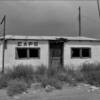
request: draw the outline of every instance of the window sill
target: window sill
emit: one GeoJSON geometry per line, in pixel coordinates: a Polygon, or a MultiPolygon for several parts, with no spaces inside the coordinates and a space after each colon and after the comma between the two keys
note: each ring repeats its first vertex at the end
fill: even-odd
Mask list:
{"type": "Polygon", "coordinates": [[[14,60],[30,60],[33,59],[31,60],[39,59],[41,58],[17,58],[14,60]]]}
{"type": "Polygon", "coordinates": [[[91,57],[71,57],[71,59],[91,59],[91,57]]]}

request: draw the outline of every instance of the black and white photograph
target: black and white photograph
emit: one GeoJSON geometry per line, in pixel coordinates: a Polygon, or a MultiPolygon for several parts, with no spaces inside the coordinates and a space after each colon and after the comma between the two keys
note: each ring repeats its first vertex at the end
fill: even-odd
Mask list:
{"type": "Polygon", "coordinates": [[[0,0],[0,100],[100,100],[100,0],[0,0]]]}

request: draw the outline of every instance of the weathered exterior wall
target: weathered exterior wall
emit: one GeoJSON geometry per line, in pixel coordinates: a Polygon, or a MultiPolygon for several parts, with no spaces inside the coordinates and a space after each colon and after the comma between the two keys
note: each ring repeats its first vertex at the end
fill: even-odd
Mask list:
{"type": "MultiPolygon", "coordinates": [[[[17,43],[20,42],[21,42],[21,40],[8,40],[7,43],[7,49],[5,51],[5,67],[11,67],[21,64],[26,65],[30,65],[34,66],[34,68],[43,64],[43,65],[48,66],[48,62],[49,64],[48,59],[49,59],[48,56],[49,58],[48,54],[49,56],[48,52],[49,54],[48,50],[49,48],[48,41],[38,41],[38,46],[31,45],[33,46],[30,46],[35,48],[39,47],[40,49],[40,58],[39,59],[37,58],[23,59],[15,59],[15,48],[18,47],[17,43]]],[[[0,65],[1,63],[1,55],[0,57],[0,65]]],[[[1,54],[1,47],[0,49],[0,56],[1,54]]],[[[28,40],[26,42],[30,41],[32,40],[28,40]]],[[[25,41],[23,40],[22,40],[23,43],[25,41]]],[[[34,42],[34,41],[35,40],[31,41],[34,42]]]]}
{"type": "MultiPolygon", "coordinates": [[[[69,42],[65,42],[64,45],[64,53],[63,58],[64,56],[63,60],[64,66],[68,66],[69,65],[70,67],[74,67],[76,69],[82,64],[86,62],[93,62],[95,63],[100,62],[100,42],[97,42],[93,41],[95,42],[77,41],[67,41],[69,42]],[[91,49],[91,58],[71,58],[71,48],[73,47],[90,47],[91,49]]],[[[7,49],[5,51],[5,67],[11,67],[21,64],[26,65],[30,65],[34,66],[35,69],[38,66],[42,65],[42,64],[48,67],[49,65],[49,41],[43,40],[45,41],[40,40],[42,41],[39,40],[38,42],[38,46],[31,45],[33,46],[30,46],[35,48],[39,47],[40,49],[40,57],[39,59],[35,58],[25,59],[15,59],[15,48],[18,47],[18,44],[16,43],[21,42],[25,42],[25,40],[8,40],[7,43],[7,49]]],[[[0,66],[1,68],[2,67],[2,45],[0,41],[0,66]]],[[[34,42],[34,40],[26,40],[26,42],[30,42],[30,41],[34,42]]],[[[2,69],[0,68],[0,70],[2,69]]]]}
{"type": "Polygon", "coordinates": [[[95,63],[100,63],[100,43],[98,42],[90,42],[76,41],[68,41],[70,42],[66,42],[64,45],[64,66],[68,66],[72,67],[76,69],[81,65],[84,63],[87,63],[89,62],[92,63],[90,62],[95,63]],[[71,48],[73,47],[90,47],[91,49],[91,58],[71,58],[71,48]]]}
{"type": "Polygon", "coordinates": [[[2,53],[3,55],[2,50],[2,42],[0,40],[0,70],[2,66],[2,53]]]}

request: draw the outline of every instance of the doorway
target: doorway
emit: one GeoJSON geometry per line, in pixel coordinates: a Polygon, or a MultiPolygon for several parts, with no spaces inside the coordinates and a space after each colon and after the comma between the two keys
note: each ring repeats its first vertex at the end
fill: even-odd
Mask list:
{"type": "Polygon", "coordinates": [[[50,60],[50,66],[54,66],[52,67],[56,66],[54,67],[63,66],[63,45],[64,43],[60,41],[56,40],[52,40],[54,41],[50,41],[50,50],[49,48],[50,52],[50,56],[49,54],[50,60]]]}

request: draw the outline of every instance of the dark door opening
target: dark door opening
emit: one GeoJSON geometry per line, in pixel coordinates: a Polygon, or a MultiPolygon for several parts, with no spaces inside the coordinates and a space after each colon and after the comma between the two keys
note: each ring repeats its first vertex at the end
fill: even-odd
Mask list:
{"type": "Polygon", "coordinates": [[[50,59],[50,66],[54,66],[58,67],[59,66],[63,66],[63,42],[61,42],[56,40],[54,41],[50,41],[50,57],[49,55],[50,59]]]}

